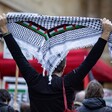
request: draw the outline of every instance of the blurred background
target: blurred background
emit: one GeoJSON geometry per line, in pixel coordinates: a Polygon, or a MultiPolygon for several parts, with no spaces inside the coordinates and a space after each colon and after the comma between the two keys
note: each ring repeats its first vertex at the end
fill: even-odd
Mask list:
{"type": "MultiPolygon", "coordinates": [[[[104,18],[104,17],[109,19],[112,20],[112,0],[0,0],[0,13],[15,12],[27,12],[38,13],[44,15],[61,16],[76,16],[89,17],[100,18],[104,18]]],[[[111,79],[106,81],[102,80],[104,81],[98,80],[103,84],[104,88],[106,88],[110,90],[112,90],[112,66],[111,60],[112,60],[110,56],[108,51],[108,47],[106,45],[106,47],[103,54],[101,58],[104,62],[105,63],[108,70],[111,70],[108,74],[111,75],[111,79]]],[[[3,50],[3,40],[1,40],[0,43],[0,51],[2,54],[3,50]]],[[[109,95],[111,95],[112,97],[112,93],[111,91],[109,95]]],[[[104,70],[100,68],[100,71],[104,70]]],[[[90,50],[90,48],[89,48],[86,50],[90,50]]],[[[104,79],[106,77],[105,75],[104,79]]],[[[99,66],[101,66],[100,64],[99,66]]],[[[102,76],[98,76],[100,77],[102,76]]],[[[97,78],[99,79],[101,78],[97,78]]]]}
{"type": "Polygon", "coordinates": [[[105,17],[111,19],[112,15],[111,16],[112,11],[112,7],[111,9],[112,4],[112,0],[24,0],[20,1],[16,0],[0,0],[0,12],[18,11],[33,12],[34,12],[42,14],[52,15],[56,15],[63,16],[61,15],[68,16],[82,16],[97,17],[101,17],[101,18],[105,17]]]}
{"type": "MultiPolygon", "coordinates": [[[[0,0],[0,13],[15,12],[22,12],[20,11],[27,12],[32,12],[46,15],[61,16],[79,16],[92,17],[103,18],[105,17],[111,20],[112,20],[112,0],[21,0],[23,1],[15,0],[0,0]]],[[[102,57],[105,59],[108,64],[110,64],[111,59],[108,53],[108,49],[106,49],[105,52],[102,57]]]]}

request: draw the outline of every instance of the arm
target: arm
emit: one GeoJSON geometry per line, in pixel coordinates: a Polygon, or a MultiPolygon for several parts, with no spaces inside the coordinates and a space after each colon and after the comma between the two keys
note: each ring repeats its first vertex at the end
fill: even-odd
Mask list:
{"type": "Polygon", "coordinates": [[[74,87],[75,86],[78,84],[80,84],[80,83],[84,78],[86,75],[92,68],[96,63],[100,57],[101,56],[106,44],[111,31],[112,31],[112,25],[110,21],[105,19],[104,18],[102,22],[103,26],[103,32],[101,38],[99,38],[99,39],[90,52],[87,57],[81,65],[76,69],[72,71],[72,72],[65,76],[65,83],[67,86],[69,82],[69,85],[74,87]]]}
{"type": "Polygon", "coordinates": [[[4,16],[0,16],[0,28],[2,32],[2,34],[5,36],[3,36],[9,50],[17,64],[21,72],[27,83],[31,85],[38,77],[39,76],[35,69],[32,67],[24,56],[20,49],[20,48],[17,43],[14,39],[12,35],[9,33],[8,34],[8,30],[6,26],[6,21],[5,14],[4,16]]]}

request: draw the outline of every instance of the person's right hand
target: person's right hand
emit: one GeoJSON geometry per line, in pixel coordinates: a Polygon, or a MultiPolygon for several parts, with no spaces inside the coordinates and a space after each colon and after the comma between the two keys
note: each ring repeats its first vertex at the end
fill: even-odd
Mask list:
{"type": "Polygon", "coordinates": [[[8,32],[7,25],[6,27],[7,21],[6,16],[7,15],[3,14],[1,15],[0,16],[0,29],[2,33],[3,34],[8,32]]]}
{"type": "Polygon", "coordinates": [[[111,32],[112,30],[112,25],[111,21],[105,18],[103,19],[102,20],[103,31],[105,32],[111,32]]]}
{"type": "Polygon", "coordinates": [[[103,31],[102,36],[103,39],[108,40],[108,38],[110,34],[112,31],[112,25],[111,21],[105,18],[101,20],[102,22],[103,31]]]}

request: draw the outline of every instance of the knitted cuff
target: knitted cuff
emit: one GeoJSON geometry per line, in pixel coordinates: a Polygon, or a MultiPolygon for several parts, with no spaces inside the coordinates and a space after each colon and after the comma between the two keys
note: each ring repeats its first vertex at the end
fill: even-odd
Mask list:
{"type": "Polygon", "coordinates": [[[3,36],[4,37],[10,34],[10,32],[9,32],[2,34],[3,36]]]}

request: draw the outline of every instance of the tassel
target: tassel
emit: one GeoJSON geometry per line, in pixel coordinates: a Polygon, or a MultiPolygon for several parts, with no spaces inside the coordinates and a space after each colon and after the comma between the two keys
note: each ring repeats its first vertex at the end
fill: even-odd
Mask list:
{"type": "Polygon", "coordinates": [[[43,68],[43,76],[45,76],[45,68],[43,68]]]}

